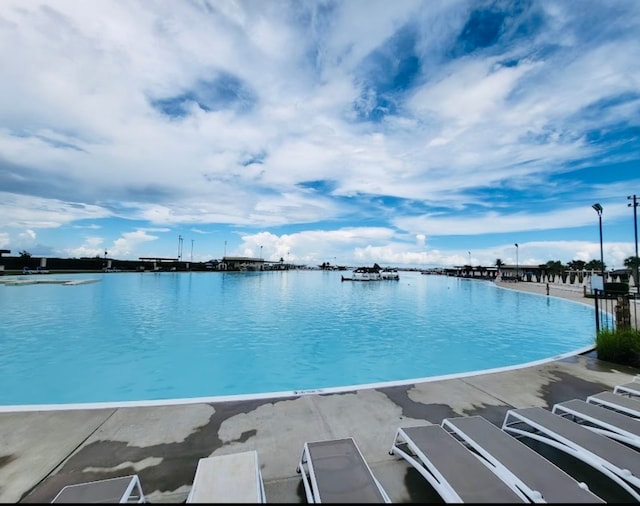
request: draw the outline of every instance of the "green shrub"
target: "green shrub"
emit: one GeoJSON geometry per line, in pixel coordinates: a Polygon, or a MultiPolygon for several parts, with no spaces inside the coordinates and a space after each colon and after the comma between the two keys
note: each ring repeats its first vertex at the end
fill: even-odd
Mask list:
{"type": "Polygon", "coordinates": [[[615,330],[607,329],[603,329],[598,332],[596,336],[596,349],[598,358],[607,361],[624,365],[629,365],[635,367],[640,367],[640,331],[630,328],[620,328],[615,330]]]}

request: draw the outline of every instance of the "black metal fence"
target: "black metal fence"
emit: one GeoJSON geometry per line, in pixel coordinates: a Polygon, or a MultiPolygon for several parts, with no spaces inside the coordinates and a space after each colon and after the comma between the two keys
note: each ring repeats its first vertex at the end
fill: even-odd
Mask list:
{"type": "Polygon", "coordinates": [[[595,317],[596,329],[597,332],[602,329],[614,331],[618,328],[638,328],[638,321],[639,313],[638,305],[640,302],[640,295],[628,293],[624,294],[616,293],[610,293],[600,290],[594,290],[595,317]]]}

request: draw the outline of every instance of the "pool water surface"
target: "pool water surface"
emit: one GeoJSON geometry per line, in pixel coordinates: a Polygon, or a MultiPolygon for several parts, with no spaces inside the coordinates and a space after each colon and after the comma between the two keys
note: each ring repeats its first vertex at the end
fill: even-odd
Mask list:
{"type": "Polygon", "coordinates": [[[339,271],[294,270],[233,273],[125,273],[48,275],[52,278],[98,281],[85,284],[65,285],[53,283],[15,286],[0,283],[0,307],[2,314],[0,368],[0,406],[136,402],[305,392],[383,383],[403,382],[526,364],[593,348],[595,341],[594,308],[557,298],[504,289],[487,282],[401,271],[399,281],[343,282],[339,271]]]}

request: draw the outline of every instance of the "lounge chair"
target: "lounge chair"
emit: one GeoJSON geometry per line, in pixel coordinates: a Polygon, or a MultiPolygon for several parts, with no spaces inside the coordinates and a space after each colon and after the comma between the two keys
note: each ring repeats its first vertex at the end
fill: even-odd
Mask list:
{"type": "Polygon", "coordinates": [[[528,499],[520,490],[511,486],[494,473],[487,462],[479,458],[466,448],[440,425],[423,425],[397,429],[390,454],[397,454],[402,457],[420,473],[442,498],[445,502],[508,503],[528,503],[528,499]]]}
{"type": "Polygon", "coordinates": [[[481,416],[468,416],[466,417],[447,418],[442,421],[442,426],[450,433],[454,435],[489,463],[502,480],[521,490],[533,502],[562,503],[604,503],[605,501],[589,491],[587,485],[578,481],[525,444],[505,432],[481,416]]]}
{"type": "Polygon", "coordinates": [[[624,413],[635,418],[640,418],[640,400],[627,396],[618,394],[611,391],[605,391],[600,393],[589,396],[586,400],[589,403],[602,406],[610,409],[624,413]]]}
{"type": "Polygon", "coordinates": [[[517,436],[527,437],[555,448],[584,462],[605,475],[615,482],[638,501],[640,501],[640,453],[625,445],[567,419],[541,407],[529,407],[531,408],[514,409],[507,411],[503,424],[502,429],[517,436]]]}
{"type": "Polygon", "coordinates": [[[129,476],[119,477],[65,486],[54,498],[51,502],[54,503],[144,503],[145,499],[138,475],[131,475],[129,476]]]}
{"type": "Polygon", "coordinates": [[[619,394],[631,396],[640,396],[640,381],[635,379],[630,382],[618,385],[615,386],[613,392],[619,394]]]}
{"type": "Polygon", "coordinates": [[[302,454],[296,471],[301,473],[307,499],[309,503],[322,502],[338,502],[343,503],[366,502],[391,502],[383,487],[375,477],[360,451],[353,438],[339,439],[304,443],[302,454]]]}
{"type": "Polygon", "coordinates": [[[186,501],[188,503],[266,503],[266,497],[257,452],[253,450],[244,452],[201,458],[198,462],[195,475],[191,489],[186,501]]]}
{"type": "Polygon", "coordinates": [[[577,399],[567,401],[555,404],[552,410],[553,413],[570,418],[570,419],[604,435],[640,449],[640,420],[634,418],[618,412],[577,399]]]}

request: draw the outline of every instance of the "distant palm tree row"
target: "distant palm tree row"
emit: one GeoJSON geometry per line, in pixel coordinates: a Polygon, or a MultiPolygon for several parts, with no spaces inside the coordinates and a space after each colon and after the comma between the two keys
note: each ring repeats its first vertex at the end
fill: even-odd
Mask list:
{"type": "MultiPolygon", "coordinates": [[[[606,263],[603,265],[600,260],[591,260],[587,262],[580,260],[573,260],[565,264],[558,260],[555,261],[551,260],[537,266],[550,274],[560,274],[568,271],[606,271],[606,263]]],[[[624,260],[624,267],[635,272],[636,268],[640,267],[640,257],[631,256],[624,260]]],[[[499,268],[505,265],[503,261],[499,258],[497,258],[494,265],[499,268]]]]}

